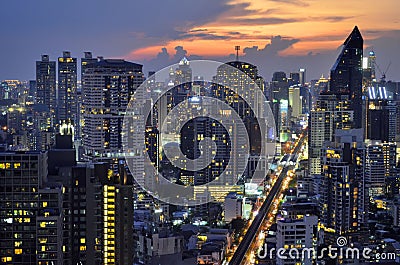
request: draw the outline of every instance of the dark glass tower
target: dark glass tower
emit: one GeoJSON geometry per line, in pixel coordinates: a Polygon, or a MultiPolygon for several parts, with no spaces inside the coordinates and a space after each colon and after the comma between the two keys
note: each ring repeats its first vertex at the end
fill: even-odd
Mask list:
{"type": "Polygon", "coordinates": [[[36,75],[37,103],[46,105],[49,109],[51,114],[52,120],[52,125],[56,120],[55,112],[56,108],[56,61],[50,61],[48,55],[42,55],[42,60],[36,62],[36,75]]]}
{"type": "Polygon", "coordinates": [[[348,94],[351,101],[351,107],[354,111],[354,128],[362,128],[363,119],[362,98],[362,84],[363,76],[362,69],[363,47],[363,39],[357,25],[355,27],[344,43],[343,49],[332,68],[331,71],[330,90],[336,94],[348,94]]]}

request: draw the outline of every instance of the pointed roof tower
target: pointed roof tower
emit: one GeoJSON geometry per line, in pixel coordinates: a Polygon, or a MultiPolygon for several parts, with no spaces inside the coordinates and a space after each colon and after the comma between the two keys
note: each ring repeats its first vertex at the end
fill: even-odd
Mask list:
{"type": "Polygon", "coordinates": [[[357,26],[355,26],[353,30],[349,36],[347,38],[344,43],[345,46],[350,46],[350,48],[362,48],[363,44],[363,39],[361,34],[357,26]]]}

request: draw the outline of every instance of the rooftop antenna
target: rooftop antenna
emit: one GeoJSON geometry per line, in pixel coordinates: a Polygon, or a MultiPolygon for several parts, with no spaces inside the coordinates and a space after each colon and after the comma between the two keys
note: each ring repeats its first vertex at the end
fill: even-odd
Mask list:
{"type": "Polygon", "coordinates": [[[239,61],[239,54],[240,46],[235,46],[236,56],[236,61],[239,61]]]}

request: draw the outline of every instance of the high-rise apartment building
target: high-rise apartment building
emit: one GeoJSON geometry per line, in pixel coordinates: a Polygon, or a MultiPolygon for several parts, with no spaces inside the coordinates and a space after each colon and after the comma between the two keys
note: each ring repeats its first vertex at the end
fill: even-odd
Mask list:
{"type": "Polygon", "coordinates": [[[93,156],[105,156],[120,153],[122,152],[122,126],[125,112],[129,101],[139,85],[143,82],[144,78],[142,71],[142,65],[116,59],[100,59],[99,61],[85,65],[82,75],[82,96],[84,112],[83,117],[84,125],[82,129],[83,133],[83,144],[86,155],[93,156]]]}
{"type": "Polygon", "coordinates": [[[352,129],[353,112],[350,108],[350,102],[346,95],[336,95],[329,92],[321,93],[310,115],[309,120],[309,166],[310,174],[320,174],[322,169],[321,166],[321,151],[325,141],[333,141],[335,132],[338,129],[352,129]]]}
{"type": "Polygon", "coordinates": [[[78,111],[77,106],[77,59],[72,57],[70,52],[64,50],[63,56],[58,58],[58,103],[57,108],[58,122],[64,122],[75,124],[78,122],[77,115],[78,111]]]}
{"type": "Polygon", "coordinates": [[[368,193],[369,184],[364,172],[365,166],[365,150],[362,129],[353,129],[349,130],[336,130],[334,141],[324,146],[322,153],[322,162],[323,166],[320,204],[321,222],[327,230],[335,235],[342,235],[352,237],[357,237],[367,223],[369,198],[368,193]]]}
{"type": "Polygon", "coordinates": [[[123,160],[111,159],[101,162],[84,162],[76,163],[75,158],[75,152],[72,147],[72,135],[57,135],[57,142],[55,148],[49,151],[49,178],[54,182],[62,183],[63,187],[62,201],[63,205],[62,233],[63,257],[63,264],[67,265],[84,264],[92,265],[107,264],[133,264],[133,198],[132,177],[127,171],[123,160]]]}
{"type": "Polygon", "coordinates": [[[396,143],[390,143],[373,140],[368,140],[366,146],[366,156],[365,177],[370,184],[369,195],[372,196],[382,195],[382,194],[386,193],[386,187],[389,186],[390,180],[396,177],[397,172],[396,167],[396,143]]]}

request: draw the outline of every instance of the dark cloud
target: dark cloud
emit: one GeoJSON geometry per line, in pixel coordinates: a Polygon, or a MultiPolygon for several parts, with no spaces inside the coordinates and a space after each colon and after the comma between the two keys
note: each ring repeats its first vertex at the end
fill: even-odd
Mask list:
{"type": "Polygon", "coordinates": [[[236,18],[224,20],[229,24],[246,25],[268,25],[283,24],[296,22],[300,21],[300,20],[292,18],[288,18],[270,17],[262,17],[258,18],[236,18]]]}
{"type": "MultiPolygon", "coordinates": [[[[258,46],[248,47],[243,48],[244,55],[240,56],[240,60],[246,61],[254,64],[258,66],[260,75],[261,75],[267,80],[271,79],[273,72],[278,71],[283,71],[288,72],[298,71],[299,68],[307,68],[307,72],[308,78],[319,78],[323,73],[326,77],[330,68],[333,64],[335,57],[338,53],[337,51],[329,51],[325,53],[313,53],[311,50],[307,55],[299,56],[281,56],[280,52],[284,51],[300,41],[299,39],[279,36],[276,36],[271,38],[270,42],[260,49],[258,46]]],[[[209,59],[224,62],[232,61],[236,59],[236,54],[231,54],[220,57],[205,57],[194,55],[188,56],[188,52],[181,46],[177,46],[175,49],[175,53],[172,57],[168,52],[166,48],[163,48],[161,52],[154,59],[143,62],[147,71],[150,70],[158,70],[171,64],[176,63],[185,56],[190,60],[209,59]]]]}
{"type": "Polygon", "coordinates": [[[283,51],[290,47],[299,41],[298,39],[283,38],[280,36],[276,36],[271,38],[271,42],[270,44],[266,44],[264,48],[262,49],[258,49],[258,46],[248,47],[244,48],[243,52],[245,53],[245,57],[259,56],[266,57],[277,56],[280,51],[283,51]]]}
{"type": "Polygon", "coordinates": [[[193,34],[189,33],[190,34],[184,34],[180,35],[179,39],[190,39],[194,38],[206,40],[220,40],[229,39],[230,37],[231,36],[213,34],[209,33],[197,33],[193,34]]]}
{"type": "Polygon", "coordinates": [[[310,19],[314,21],[317,20],[331,22],[340,22],[346,20],[352,19],[356,17],[354,16],[320,16],[318,17],[311,17],[310,19]]]}
{"type": "Polygon", "coordinates": [[[186,51],[183,46],[177,46],[174,48],[175,52],[172,56],[169,52],[167,48],[163,47],[160,52],[159,52],[155,58],[148,60],[144,60],[140,63],[143,63],[144,67],[144,71],[145,73],[149,71],[157,71],[172,64],[178,63],[184,56],[190,60],[199,60],[204,58],[202,56],[194,55],[188,55],[187,49],[186,51]]]}
{"type": "Polygon", "coordinates": [[[207,29],[196,29],[188,31],[191,33],[198,32],[205,32],[209,30],[207,29]]]}

